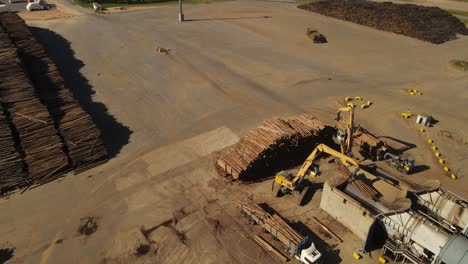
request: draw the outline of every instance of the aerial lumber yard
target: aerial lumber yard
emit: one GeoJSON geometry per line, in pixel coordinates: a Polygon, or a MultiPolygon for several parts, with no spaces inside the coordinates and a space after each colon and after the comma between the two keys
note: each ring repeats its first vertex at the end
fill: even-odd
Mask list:
{"type": "Polygon", "coordinates": [[[388,1],[342,0],[297,1],[251,0],[129,1],[46,0],[24,2],[0,1],[0,263],[262,263],[423,263],[468,264],[468,54],[468,2],[461,0],[388,1]]]}

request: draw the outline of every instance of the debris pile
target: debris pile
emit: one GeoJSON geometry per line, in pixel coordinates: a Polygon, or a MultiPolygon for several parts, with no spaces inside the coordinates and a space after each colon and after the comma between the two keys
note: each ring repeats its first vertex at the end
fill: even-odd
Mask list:
{"type": "Polygon", "coordinates": [[[81,107],[70,90],[66,87],[57,67],[47,55],[42,47],[35,39],[22,19],[15,13],[2,12],[0,16],[0,69],[2,73],[0,77],[0,140],[3,144],[0,148],[0,172],[4,172],[0,178],[0,193],[28,185],[39,185],[55,179],[69,170],[73,170],[77,173],[105,162],[107,158],[107,152],[100,138],[100,131],[91,118],[81,107]],[[8,159],[2,159],[4,151],[12,153],[8,159]]]}
{"type": "Polygon", "coordinates": [[[308,28],[306,32],[306,34],[309,38],[313,40],[314,43],[327,43],[327,40],[325,36],[321,34],[316,30],[311,30],[313,29],[308,28]]]}
{"type": "Polygon", "coordinates": [[[321,14],[390,32],[407,36],[436,44],[439,44],[456,38],[456,34],[468,35],[468,30],[463,22],[448,12],[437,7],[428,7],[409,4],[396,4],[389,2],[380,3],[363,0],[327,0],[300,5],[299,8],[321,14]]]}
{"type": "Polygon", "coordinates": [[[244,181],[249,181],[258,180],[271,175],[278,171],[296,166],[302,163],[318,143],[332,144],[332,136],[336,130],[332,127],[310,115],[304,114],[303,115],[287,118],[275,118],[264,121],[262,126],[256,128],[250,131],[241,138],[239,142],[229,148],[221,157],[217,163],[218,172],[221,176],[225,176],[244,181]]]}

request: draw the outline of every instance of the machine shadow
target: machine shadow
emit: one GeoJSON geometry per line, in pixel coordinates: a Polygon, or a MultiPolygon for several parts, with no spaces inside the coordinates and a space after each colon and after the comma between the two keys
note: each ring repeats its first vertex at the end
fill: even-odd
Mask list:
{"type": "Polygon", "coordinates": [[[5,263],[11,259],[13,258],[14,254],[15,248],[3,248],[1,249],[0,250],[0,264],[4,264],[5,263]]]}
{"type": "Polygon", "coordinates": [[[75,53],[71,47],[70,42],[58,34],[48,29],[33,27],[29,27],[32,33],[43,46],[49,56],[56,64],[58,69],[64,80],[66,86],[71,90],[75,97],[82,107],[91,117],[101,131],[102,139],[105,146],[109,154],[109,159],[118,155],[123,147],[128,144],[132,131],[126,126],[117,121],[108,111],[107,107],[102,103],[93,101],[94,90],[89,81],[79,71],[85,64],[80,60],[75,57],[75,53]]]}

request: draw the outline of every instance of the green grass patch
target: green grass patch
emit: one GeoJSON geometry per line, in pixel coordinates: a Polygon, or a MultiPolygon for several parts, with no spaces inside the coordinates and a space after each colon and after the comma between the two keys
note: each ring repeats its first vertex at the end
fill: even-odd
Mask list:
{"type": "Polygon", "coordinates": [[[455,61],[451,61],[452,65],[456,66],[455,67],[460,69],[464,71],[468,70],[468,61],[466,60],[453,60],[455,61]]]}
{"type": "Polygon", "coordinates": [[[320,0],[296,0],[297,3],[302,4],[307,4],[319,1],[320,0]]]}
{"type": "Polygon", "coordinates": [[[462,16],[464,16],[468,17],[468,11],[456,10],[450,9],[445,10],[454,15],[462,16]]]}
{"type": "MultiPolygon", "coordinates": [[[[178,0],[120,0],[105,2],[99,0],[95,2],[98,2],[104,8],[123,7],[148,6],[148,7],[152,6],[156,6],[173,5],[178,4],[178,0]]],[[[225,1],[227,0],[183,0],[183,4],[207,4],[215,2],[225,1]]],[[[88,8],[92,8],[92,2],[94,1],[88,0],[74,0],[75,3],[83,7],[88,8]]]]}

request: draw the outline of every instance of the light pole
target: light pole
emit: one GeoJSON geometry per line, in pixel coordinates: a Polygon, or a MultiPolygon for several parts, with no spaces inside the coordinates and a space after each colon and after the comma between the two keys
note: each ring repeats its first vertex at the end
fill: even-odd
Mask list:
{"type": "Polygon", "coordinates": [[[182,0],[179,0],[179,21],[182,22],[184,21],[184,15],[182,9],[182,0]]]}

